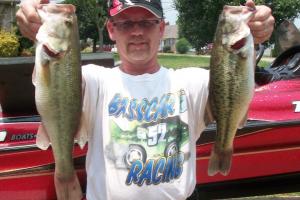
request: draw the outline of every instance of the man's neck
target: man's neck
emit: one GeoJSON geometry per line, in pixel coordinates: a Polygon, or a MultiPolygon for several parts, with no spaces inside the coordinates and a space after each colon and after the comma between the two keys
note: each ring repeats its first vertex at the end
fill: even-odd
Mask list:
{"type": "Polygon", "coordinates": [[[122,62],[120,69],[125,73],[132,75],[141,75],[147,73],[152,74],[158,71],[159,71],[160,67],[161,66],[157,63],[159,62],[139,64],[134,64],[126,62],[122,62]]]}

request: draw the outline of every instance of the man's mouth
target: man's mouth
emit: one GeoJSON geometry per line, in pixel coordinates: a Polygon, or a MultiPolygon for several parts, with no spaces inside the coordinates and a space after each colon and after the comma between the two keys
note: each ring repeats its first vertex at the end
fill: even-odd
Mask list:
{"type": "Polygon", "coordinates": [[[145,42],[132,42],[128,44],[133,47],[140,48],[144,47],[147,43],[145,42]]]}

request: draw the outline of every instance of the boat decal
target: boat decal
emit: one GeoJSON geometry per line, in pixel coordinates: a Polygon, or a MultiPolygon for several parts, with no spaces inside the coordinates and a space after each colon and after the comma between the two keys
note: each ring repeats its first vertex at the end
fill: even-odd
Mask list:
{"type": "MultiPolygon", "coordinates": [[[[55,165],[54,161],[53,163],[51,163],[39,166],[34,167],[22,168],[12,169],[0,171],[0,180],[2,179],[17,178],[21,176],[30,176],[30,177],[35,174],[45,173],[46,172],[50,172],[54,173],[55,165]]],[[[85,163],[85,155],[81,156],[74,158],[74,165],[75,169],[84,169],[85,163]]]]}
{"type": "MultiPolygon", "coordinates": [[[[238,129],[236,136],[237,137],[245,136],[246,135],[255,134],[263,131],[270,130],[274,128],[282,127],[286,127],[299,126],[300,124],[300,120],[280,121],[263,121],[249,120],[244,128],[240,129],[238,129]]],[[[197,145],[202,145],[212,143],[215,141],[216,128],[216,124],[212,123],[204,130],[197,142],[197,145]]]]}
{"type": "Polygon", "coordinates": [[[295,113],[300,113],[300,101],[293,101],[292,104],[295,105],[295,113]]]}
{"type": "Polygon", "coordinates": [[[6,138],[7,134],[7,131],[5,130],[0,130],[0,142],[4,142],[6,138]]]}
{"type": "Polygon", "coordinates": [[[1,147],[0,145],[0,154],[3,153],[9,153],[22,151],[27,150],[40,150],[35,143],[33,144],[22,145],[12,146],[5,146],[1,147]]]}
{"type": "Polygon", "coordinates": [[[24,133],[20,134],[12,134],[10,140],[11,141],[15,141],[13,142],[17,141],[21,141],[34,140],[36,139],[36,134],[34,133],[24,133]]]}
{"type": "Polygon", "coordinates": [[[0,117],[0,123],[12,123],[29,122],[40,122],[41,120],[40,116],[38,115],[32,115],[30,116],[26,116],[10,117],[0,117]]]}
{"type": "MultiPolygon", "coordinates": [[[[279,149],[278,148],[268,149],[262,150],[258,148],[256,148],[256,151],[244,151],[238,152],[233,154],[233,156],[237,156],[252,155],[263,154],[267,153],[271,153],[287,151],[298,151],[300,150],[300,146],[299,145],[295,145],[295,146],[284,147],[279,149]]],[[[210,155],[206,156],[197,156],[196,160],[205,160],[210,159],[210,155]]]]}

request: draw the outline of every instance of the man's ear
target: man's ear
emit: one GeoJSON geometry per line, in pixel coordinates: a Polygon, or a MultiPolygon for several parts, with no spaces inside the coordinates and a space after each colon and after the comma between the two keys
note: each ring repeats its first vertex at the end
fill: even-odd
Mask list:
{"type": "Polygon", "coordinates": [[[109,34],[110,39],[113,41],[115,41],[114,33],[115,35],[114,30],[114,29],[112,21],[109,19],[108,19],[106,23],[106,27],[109,34]]]}
{"type": "Polygon", "coordinates": [[[166,25],[164,20],[163,19],[160,23],[160,39],[162,39],[164,34],[165,28],[166,25]]]}

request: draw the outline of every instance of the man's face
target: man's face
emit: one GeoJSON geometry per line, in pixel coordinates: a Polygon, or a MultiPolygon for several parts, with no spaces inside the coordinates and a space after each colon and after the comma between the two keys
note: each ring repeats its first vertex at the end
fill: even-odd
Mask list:
{"type": "Polygon", "coordinates": [[[136,8],[129,8],[115,16],[108,22],[107,26],[111,39],[116,41],[117,46],[119,54],[123,62],[127,62],[136,65],[144,65],[152,61],[157,59],[157,53],[160,42],[160,40],[162,37],[164,29],[164,22],[160,19],[147,10],[142,8],[134,7],[136,8]]]}

